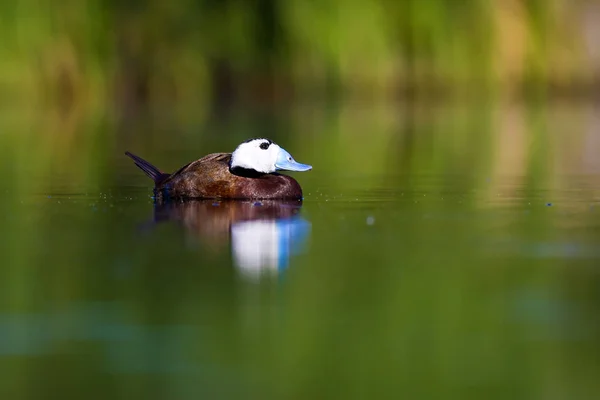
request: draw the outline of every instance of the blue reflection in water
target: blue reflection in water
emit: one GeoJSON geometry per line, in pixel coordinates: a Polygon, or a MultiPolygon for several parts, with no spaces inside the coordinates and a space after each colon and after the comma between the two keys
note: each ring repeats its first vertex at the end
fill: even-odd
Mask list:
{"type": "Polygon", "coordinates": [[[128,373],[152,373],[171,374],[189,373],[216,374],[214,364],[203,366],[186,359],[190,343],[195,343],[203,335],[199,328],[192,326],[175,325],[163,326],[151,326],[135,325],[119,322],[125,319],[120,303],[90,303],[77,306],[60,312],[31,314],[0,314],[0,356],[44,356],[58,352],[66,342],[93,342],[102,344],[104,358],[102,363],[109,372],[128,373]]]}
{"type": "Polygon", "coordinates": [[[495,255],[501,254],[512,255],[518,255],[524,257],[539,259],[555,259],[559,258],[570,259],[595,259],[600,258],[600,250],[597,246],[571,241],[555,241],[551,242],[535,241],[517,238],[508,238],[510,239],[492,240],[486,240],[487,249],[495,255]]]}

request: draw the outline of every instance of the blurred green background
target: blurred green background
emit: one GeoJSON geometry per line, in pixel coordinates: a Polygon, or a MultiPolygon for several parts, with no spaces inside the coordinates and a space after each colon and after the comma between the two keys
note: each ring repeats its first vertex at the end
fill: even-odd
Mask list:
{"type": "Polygon", "coordinates": [[[600,1],[538,0],[319,0],[85,1],[11,0],[0,3],[0,224],[0,364],[2,397],[17,399],[48,398],[49,393],[68,398],[398,398],[597,398],[599,390],[598,245],[600,230],[600,124],[596,94],[600,69],[600,1]],[[232,151],[241,141],[258,136],[270,137],[314,171],[295,175],[306,194],[301,214],[311,227],[305,250],[289,256],[289,267],[280,275],[249,279],[239,271],[229,237],[194,231],[195,216],[148,230],[139,226],[153,216],[150,181],[122,153],[128,149],[169,172],[209,152],[232,151]]]}
{"type": "Polygon", "coordinates": [[[141,103],[159,106],[178,101],[198,105],[218,101],[245,100],[255,102],[269,102],[311,98],[316,94],[335,93],[365,99],[387,99],[409,96],[438,98],[440,94],[457,97],[479,93],[506,95],[528,91],[583,95],[593,94],[600,67],[597,20],[600,12],[598,2],[593,0],[462,0],[401,0],[331,0],[315,1],[293,0],[208,0],[150,1],[68,0],[60,3],[50,0],[9,0],[1,5],[0,85],[3,103],[32,105],[37,103],[82,104],[95,107],[141,103]]]}

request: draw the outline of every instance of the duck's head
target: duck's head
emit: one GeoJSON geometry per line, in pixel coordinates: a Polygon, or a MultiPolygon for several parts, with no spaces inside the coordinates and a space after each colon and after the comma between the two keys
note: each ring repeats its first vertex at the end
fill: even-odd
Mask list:
{"type": "Polygon", "coordinates": [[[240,144],[232,154],[231,161],[231,169],[240,168],[256,171],[260,173],[272,173],[279,170],[298,171],[307,171],[313,168],[312,166],[296,162],[288,152],[270,140],[262,138],[251,139],[240,144]]]}

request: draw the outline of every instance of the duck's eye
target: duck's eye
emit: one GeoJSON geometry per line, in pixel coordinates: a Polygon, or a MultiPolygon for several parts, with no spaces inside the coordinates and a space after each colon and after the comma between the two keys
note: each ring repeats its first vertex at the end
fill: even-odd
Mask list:
{"type": "Polygon", "coordinates": [[[261,143],[259,147],[264,150],[267,150],[269,148],[270,144],[271,143],[266,142],[262,142],[264,143],[261,143]]]}

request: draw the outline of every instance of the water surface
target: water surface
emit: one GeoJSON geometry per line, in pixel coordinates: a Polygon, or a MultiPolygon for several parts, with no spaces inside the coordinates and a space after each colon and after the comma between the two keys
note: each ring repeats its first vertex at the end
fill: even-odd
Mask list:
{"type": "Polygon", "coordinates": [[[2,228],[0,282],[0,368],[4,375],[0,393],[11,399],[47,398],[49,392],[65,398],[385,398],[593,398],[600,393],[598,379],[600,223],[600,129],[594,108],[561,106],[535,107],[437,107],[433,109],[357,107],[326,110],[296,109],[275,113],[240,113],[218,121],[173,116],[143,117],[122,123],[103,115],[82,116],[77,122],[54,115],[4,117],[0,167],[5,178],[0,217],[2,228]],[[304,202],[196,202],[154,206],[149,181],[122,153],[128,149],[169,171],[212,151],[230,151],[241,141],[254,136],[270,136],[300,161],[314,165],[313,171],[294,174],[305,190],[304,202]]]}

